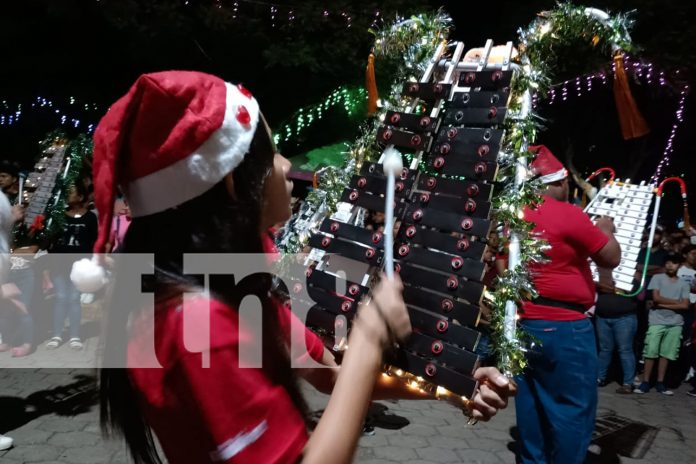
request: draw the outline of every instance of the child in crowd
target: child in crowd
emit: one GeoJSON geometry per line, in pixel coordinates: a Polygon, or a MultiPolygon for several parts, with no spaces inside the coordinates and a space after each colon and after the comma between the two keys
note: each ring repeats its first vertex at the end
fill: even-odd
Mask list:
{"type": "Polygon", "coordinates": [[[649,324],[645,339],[643,355],[645,359],[645,367],[642,384],[633,391],[640,394],[649,392],[651,376],[655,362],[659,357],[658,366],[656,391],[670,397],[674,393],[663,384],[669,361],[675,361],[678,355],[682,337],[682,327],[684,323],[683,313],[689,308],[689,298],[690,286],[676,275],[682,259],[679,255],[669,255],[664,262],[665,273],[654,275],[647,289],[652,291],[654,306],[649,315],[649,324]]]}

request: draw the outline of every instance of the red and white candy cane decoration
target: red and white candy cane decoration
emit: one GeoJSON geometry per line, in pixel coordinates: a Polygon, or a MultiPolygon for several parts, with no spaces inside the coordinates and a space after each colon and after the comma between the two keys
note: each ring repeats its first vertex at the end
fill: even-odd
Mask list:
{"type": "Polygon", "coordinates": [[[691,228],[689,219],[688,202],[686,184],[682,178],[678,177],[670,177],[663,180],[659,185],[657,191],[657,197],[660,198],[662,197],[665,184],[671,182],[676,182],[679,184],[682,198],[683,202],[684,230],[689,234],[691,228]]]}
{"type": "Polygon", "coordinates": [[[610,177],[609,182],[610,182],[614,181],[616,174],[614,169],[610,167],[602,167],[593,172],[590,176],[585,179],[586,182],[589,182],[603,172],[608,172],[610,173],[610,177]]]}

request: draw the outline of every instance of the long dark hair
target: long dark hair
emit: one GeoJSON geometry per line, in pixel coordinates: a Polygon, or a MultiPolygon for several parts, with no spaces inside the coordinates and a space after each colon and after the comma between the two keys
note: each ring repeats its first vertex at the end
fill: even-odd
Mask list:
{"type": "MultiPolygon", "coordinates": [[[[234,199],[223,181],[202,195],[172,209],[146,217],[134,218],[124,240],[122,253],[154,253],[154,281],[146,285],[146,290],[154,291],[156,300],[166,298],[196,286],[198,282],[182,274],[183,253],[263,253],[263,248],[260,234],[263,203],[263,185],[273,166],[274,149],[263,124],[259,124],[249,152],[233,173],[234,199]]],[[[140,400],[130,380],[126,369],[105,368],[100,370],[100,417],[103,432],[107,435],[119,434],[124,437],[136,464],[156,464],[161,462],[156,450],[151,430],[138,407],[140,400]]],[[[298,411],[306,418],[308,409],[290,365],[288,352],[278,321],[278,307],[274,297],[274,282],[270,276],[255,279],[243,290],[245,294],[252,293],[261,299],[263,315],[262,350],[264,371],[270,380],[286,390],[298,411]]],[[[117,357],[108,361],[125,363],[128,317],[137,307],[123,307],[118,278],[112,292],[120,298],[111,298],[112,304],[107,316],[104,354],[117,357]]],[[[211,296],[236,309],[244,294],[220,280],[210,279],[211,296]]]]}

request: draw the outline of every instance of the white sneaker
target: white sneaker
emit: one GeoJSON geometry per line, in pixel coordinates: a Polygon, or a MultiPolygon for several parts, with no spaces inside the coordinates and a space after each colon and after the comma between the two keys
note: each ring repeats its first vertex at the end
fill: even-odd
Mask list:
{"type": "Polygon", "coordinates": [[[0,451],[10,449],[13,445],[13,439],[9,437],[2,435],[0,435],[0,451]]]}
{"type": "Polygon", "coordinates": [[[693,367],[691,367],[685,379],[684,378],[684,382],[689,382],[696,374],[696,373],[693,367]]]}

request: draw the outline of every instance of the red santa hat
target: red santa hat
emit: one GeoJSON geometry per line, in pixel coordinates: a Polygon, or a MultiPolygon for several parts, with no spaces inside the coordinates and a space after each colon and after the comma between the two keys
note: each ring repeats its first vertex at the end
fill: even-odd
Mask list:
{"type": "Polygon", "coordinates": [[[531,168],[535,175],[540,176],[540,180],[544,183],[552,183],[563,179],[568,176],[568,172],[563,165],[545,145],[535,145],[533,146],[529,146],[529,150],[537,154],[534,160],[531,164],[531,168]]]}
{"type": "MultiPolygon", "coordinates": [[[[125,95],[114,104],[100,122],[94,134],[94,151],[93,170],[95,205],[99,214],[99,233],[94,248],[96,254],[104,253],[109,242],[117,187],[121,189],[130,207],[132,217],[141,217],[164,211],[201,195],[218,183],[241,163],[249,149],[259,121],[260,113],[258,104],[249,91],[240,85],[232,85],[214,76],[198,72],[170,71],[142,75],[125,95]]],[[[80,260],[73,267],[71,278],[77,287],[84,292],[95,292],[105,281],[104,271],[96,260],[80,260]]]]}

